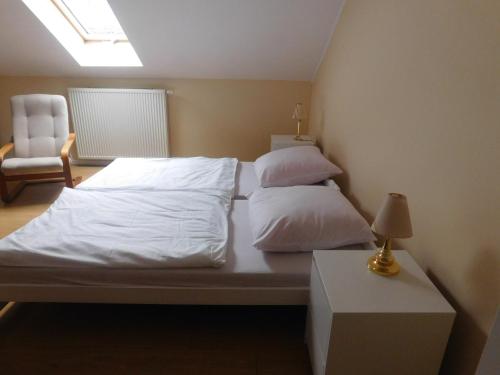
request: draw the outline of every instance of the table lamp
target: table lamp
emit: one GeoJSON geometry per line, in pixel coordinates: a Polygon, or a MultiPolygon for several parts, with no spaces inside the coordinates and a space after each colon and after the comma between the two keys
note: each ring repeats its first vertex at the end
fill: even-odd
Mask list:
{"type": "Polygon", "coordinates": [[[297,120],[297,133],[294,139],[299,141],[303,141],[306,140],[302,138],[300,134],[300,130],[301,122],[305,119],[305,115],[303,105],[302,103],[297,103],[294,110],[292,117],[292,119],[297,120]]]}
{"type": "Polygon", "coordinates": [[[406,196],[396,193],[389,193],[386,197],[376,216],[371,228],[373,232],[383,237],[384,241],[383,246],[377,250],[376,254],[369,258],[368,263],[368,268],[372,271],[380,275],[389,276],[397,274],[400,268],[392,254],[391,249],[391,242],[393,238],[408,238],[413,236],[406,196]]]}

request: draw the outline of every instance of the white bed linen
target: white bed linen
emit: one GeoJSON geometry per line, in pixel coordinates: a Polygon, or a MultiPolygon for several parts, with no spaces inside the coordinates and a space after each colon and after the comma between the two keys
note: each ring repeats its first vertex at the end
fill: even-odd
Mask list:
{"type": "Polygon", "coordinates": [[[238,161],[234,158],[218,158],[193,157],[189,158],[169,158],[157,159],[135,158],[117,158],[106,167],[77,186],[77,189],[118,189],[151,190],[180,189],[216,189],[233,194],[235,186],[235,174],[238,161]]]}
{"type": "Polygon", "coordinates": [[[0,264],[19,266],[31,265],[55,267],[68,265],[118,267],[196,267],[219,266],[224,263],[228,234],[228,215],[235,184],[235,174],[237,159],[229,158],[214,159],[198,157],[194,158],[152,159],[117,159],[76,190],[65,189],[49,210],[19,230],[0,241],[0,264]]]}
{"type": "MultiPolygon", "coordinates": [[[[0,285],[74,285],[97,286],[129,286],[198,287],[202,288],[213,287],[263,287],[308,287],[312,253],[265,253],[252,246],[252,238],[249,229],[248,201],[239,200],[233,202],[229,223],[229,239],[225,264],[219,268],[159,269],[142,269],[74,267],[18,267],[0,266],[0,285]]],[[[354,249],[372,249],[374,244],[363,244],[346,247],[354,249]]]]}
{"type": "Polygon", "coordinates": [[[231,204],[231,195],[218,193],[213,190],[204,191],[198,190],[139,191],[129,190],[77,190],[65,188],[59,197],[45,213],[0,241],[0,264],[15,266],[43,266],[54,267],[77,266],[163,268],[170,267],[200,267],[219,266],[224,263],[228,234],[228,215],[231,204]]]}

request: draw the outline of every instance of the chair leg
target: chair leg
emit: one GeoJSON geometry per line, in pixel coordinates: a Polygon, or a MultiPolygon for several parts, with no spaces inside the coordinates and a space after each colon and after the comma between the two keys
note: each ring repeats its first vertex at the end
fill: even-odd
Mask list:
{"type": "Polygon", "coordinates": [[[8,191],[7,184],[4,178],[4,176],[2,172],[0,172],[0,193],[1,199],[4,203],[8,203],[9,201],[9,196],[8,191]]]}
{"type": "Polygon", "coordinates": [[[71,188],[75,187],[74,186],[70,168],[65,168],[64,171],[64,175],[66,187],[71,188]]]}
{"type": "Polygon", "coordinates": [[[69,166],[70,165],[64,165],[63,171],[66,187],[70,188],[74,188],[77,185],[82,181],[82,177],[78,176],[74,178],[72,178],[71,170],[69,166]]]}
{"type": "Polygon", "coordinates": [[[73,180],[72,178],[70,165],[69,160],[66,156],[66,158],[62,158],[63,164],[63,170],[66,187],[70,188],[74,188],[73,180]]]}
{"type": "Polygon", "coordinates": [[[20,193],[24,188],[26,186],[26,182],[21,180],[12,188],[10,192],[8,190],[8,186],[3,174],[0,173],[0,192],[1,200],[6,204],[11,203],[20,193]]]}
{"type": "Polygon", "coordinates": [[[26,186],[26,182],[21,180],[17,184],[9,193],[7,197],[7,200],[9,203],[13,201],[21,192],[26,186]]]}

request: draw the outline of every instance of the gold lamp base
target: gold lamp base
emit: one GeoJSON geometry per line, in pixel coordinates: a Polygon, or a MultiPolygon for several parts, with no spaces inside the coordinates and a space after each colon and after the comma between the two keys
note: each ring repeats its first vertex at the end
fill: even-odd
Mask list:
{"type": "Polygon", "coordinates": [[[297,124],[297,132],[295,138],[294,136],[294,140],[299,141],[303,141],[307,140],[303,138],[302,137],[300,134],[301,119],[298,119],[297,124]]]}
{"type": "Polygon", "coordinates": [[[383,247],[377,250],[376,254],[369,258],[367,263],[368,267],[371,271],[383,276],[392,276],[398,274],[400,270],[400,266],[392,255],[391,248],[391,240],[387,239],[384,243],[383,247]]]}

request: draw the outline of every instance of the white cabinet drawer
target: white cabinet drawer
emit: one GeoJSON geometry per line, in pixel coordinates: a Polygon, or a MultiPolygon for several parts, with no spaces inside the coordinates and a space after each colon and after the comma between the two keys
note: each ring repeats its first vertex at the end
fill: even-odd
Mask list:
{"type": "Polygon", "coordinates": [[[314,375],[325,374],[326,361],[330,344],[332,317],[332,312],[320,278],[318,272],[315,262],[312,263],[310,297],[307,322],[307,338],[310,351],[310,355],[313,366],[314,375]]]}

